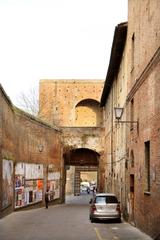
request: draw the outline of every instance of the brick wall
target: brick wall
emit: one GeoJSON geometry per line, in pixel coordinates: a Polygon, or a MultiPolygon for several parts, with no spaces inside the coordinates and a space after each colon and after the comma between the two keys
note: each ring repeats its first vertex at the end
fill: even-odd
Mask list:
{"type": "Polygon", "coordinates": [[[43,193],[46,187],[47,175],[47,166],[53,164],[55,171],[62,173],[61,164],[62,157],[61,142],[61,131],[57,128],[46,124],[40,120],[20,110],[13,106],[11,102],[7,96],[4,90],[1,85],[0,92],[0,156],[0,177],[3,181],[3,171],[2,166],[5,167],[4,162],[12,167],[13,164],[13,172],[12,179],[13,183],[11,193],[11,200],[7,207],[3,207],[2,203],[4,199],[2,188],[2,181],[0,181],[0,197],[1,195],[0,215],[2,215],[13,210],[14,210],[14,186],[15,182],[14,178],[15,172],[15,167],[17,163],[23,163],[27,164],[30,163],[34,164],[43,165],[44,174],[43,182],[44,180],[43,193]]]}
{"type": "Polygon", "coordinates": [[[160,137],[159,133],[160,125],[160,105],[159,107],[160,94],[158,90],[160,82],[159,72],[160,66],[160,62],[152,70],[134,96],[135,110],[135,115],[139,121],[139,131],[138,135],[133,135],[136,133],[132,132],[130,136],[131,140],[129,145],[129,149],[134,151],[135,169],[134,168],[135,180],[135,199],[134,203],[135,205],[134,216],[136,224],[139,227],[149,234],[155,237],[159,231],[160,217],[160,190],[159,192],[160,184],[160,166],[159,155],[160,137]],[[150,174],[149,178],[150,184],[150,189],[148,193],[146,190],[145,155],[145,142],[150,141],[150,164],[149,168],[150,174]]]}
{"type": "Polygon", "coordinates": [[[129,169],[130,173],[134,174],[134,220],[137,226],[147,233],[154,237],[159,234],[160,216],[160,205],[159,176],[160,176],[159,172],[160,167],[159,154],[160,138],[159,134],[160,124],[160,107],[159,103],[160,99],[160,94],[159,90],[160,84],[160,79],[159,75],[160,67],[160,50],[159,46],[160,38],[160,13],[159,15],[160,4],[159,0],[151,1],[146,0],[142,1],[134,0],[128,0],[128,32],[127,36],[128,66],[128,94],[127,99],[128,115],[131,116],[131,101],[134,102],[134,120],[139,122],[139,128],[138,132],[134,129],[128,132],[128,138],[129,161],[131,160],[131,153],[133,150],[135,163],[133,169],[129,164],[129,169]],[[146,174],[145,151],[145,143],[150,141],[150,156],[149,173],[150,189],[146,190],[146,185],[147,181],[146,174]]]}
{"type": "MultiPolygon", "coordinates": [[[[102,117],[102,113],[98,105],[95,111],[95,103],[93,109],[92,114],[87,114],[86,111],[88,112],[90,108],[86,109],[88,103],[91,108],[91,100],[89,103],[89,99],[91,99],[99,102],[104,82],[103,80],[40,80],[40,117],[51,123],[55,123],[58,126],[74,126],[79,125],[80,119],[86,119],[86,124],[85,122],[82,124],[91,126],[96,125],[93,120],[93,111],[95,112],[94,118],[95,119],[97,115],[102,117]],[[78,113],[78,107],[81,107],[81,118],[76,122],[76,118],[78,113]],[[78,104],[83,100],[87,100],[85,106],[82,104],[78,104]],[[84,106],[82,110],[82,105],[84,106]]],[[[102,123],[101,119],[99,119],[97,125],[102,123]]]]}

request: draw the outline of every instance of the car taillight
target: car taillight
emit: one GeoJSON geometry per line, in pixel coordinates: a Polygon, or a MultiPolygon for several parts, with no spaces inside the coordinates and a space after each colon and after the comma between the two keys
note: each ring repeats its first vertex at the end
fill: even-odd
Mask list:
{"type": "Polygon", "coordinates": [[[117,210],[120,214],[121,212],[120,205],[118,204],[117,203],[116,212],[117,210]]]}
{"type": "Polygon", "coordinates": [[[92,212],[96,211],[96,206],[94,204],[92,207],[92,212]]]}

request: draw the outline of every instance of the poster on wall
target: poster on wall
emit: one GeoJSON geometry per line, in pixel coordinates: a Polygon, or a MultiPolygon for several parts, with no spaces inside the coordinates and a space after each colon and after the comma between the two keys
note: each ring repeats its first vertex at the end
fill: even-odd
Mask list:
{"type": "Polygon", "coordinates": [[[15,206],[18,207],[25,206],[25,193],[24,189],[25,181],[24,174],[25,176],[25,164],[23,163],[17,163],[15,167],[15,206]]]}
{"type": "Polygon", "coordinates": [[[42,179],[43,177],[43,165],[41,164],[26,164],[25,173],[25,178],[28,179],[42,179]]]}
{"type": "Polygon", "coordinates": [[[9,160],[7,160],[3,159],[3,163],[2,168],[3,168],[2,179],[2,191],[3,195],[2,200],[2,208],[5,208],[12,204],[13,194],[13,161],[9,160]]]}
{"type": "Polygon", "coordinates": [[[43,165],[41,164],[35,164],[21,163],[17,163],[15,167],[15,208],[22,207],[31,204],[36,203],[42,201],[43,195],[43,165]]]}
{"type": "Polygon", "coordinates": [[[60,198],[60,172],[48,172],[48,177],[47,186],[50,192],[50,200],[52,201],[54,199],[60,198]]]}

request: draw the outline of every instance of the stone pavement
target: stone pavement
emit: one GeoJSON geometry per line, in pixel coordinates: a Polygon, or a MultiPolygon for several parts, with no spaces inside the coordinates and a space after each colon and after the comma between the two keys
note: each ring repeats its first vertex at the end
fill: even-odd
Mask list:
{"type": "Polygon", "coordinates": [[[89,220],[89,216],[88,212],[89,208],[89,201],[92,195],[85,195],[75,196],[70,196],[66,198],[66,204],[50,206],[48,209],[42,208],[15,212],[7,216],[0,220],[0,240],[108,240],[112,239],[123,240],[151,240],[151,238],[140,231],[136,228],[127,223],[117,224],[113,223],[105,224],[94,223],[92,224],[89,220]],[[124,236],[123,238],[119,236],[124,236]]]}

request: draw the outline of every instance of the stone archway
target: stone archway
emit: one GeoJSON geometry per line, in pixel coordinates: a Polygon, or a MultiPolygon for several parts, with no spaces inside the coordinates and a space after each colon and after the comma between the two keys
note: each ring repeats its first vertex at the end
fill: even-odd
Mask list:
{"type": "Polygon", "coordinates": [[[99,154],[97,152],[87,148],[78,148],[69,151],[64,154],[65,165],[83,166],[89,166],[87,165],[97,166],[99,163],[99,154]]]}
{"type": "Polygon", "coordinates": [[[72,184],[74,189],[73,190],[74,195],[79,195],[80,193],[80,174],[82,171],[91,172],[93,171],[97,172],[97,186],[99,182],[99,161],[100,155],[96,152],[90,149],[84,148],[80,148],[76,149],[73,149],[69,151],[64,154],[64,159],[65,169],[68,169],[70,165],[71,166],[74,166],[74,180],[72,175],[72,184]]]}

